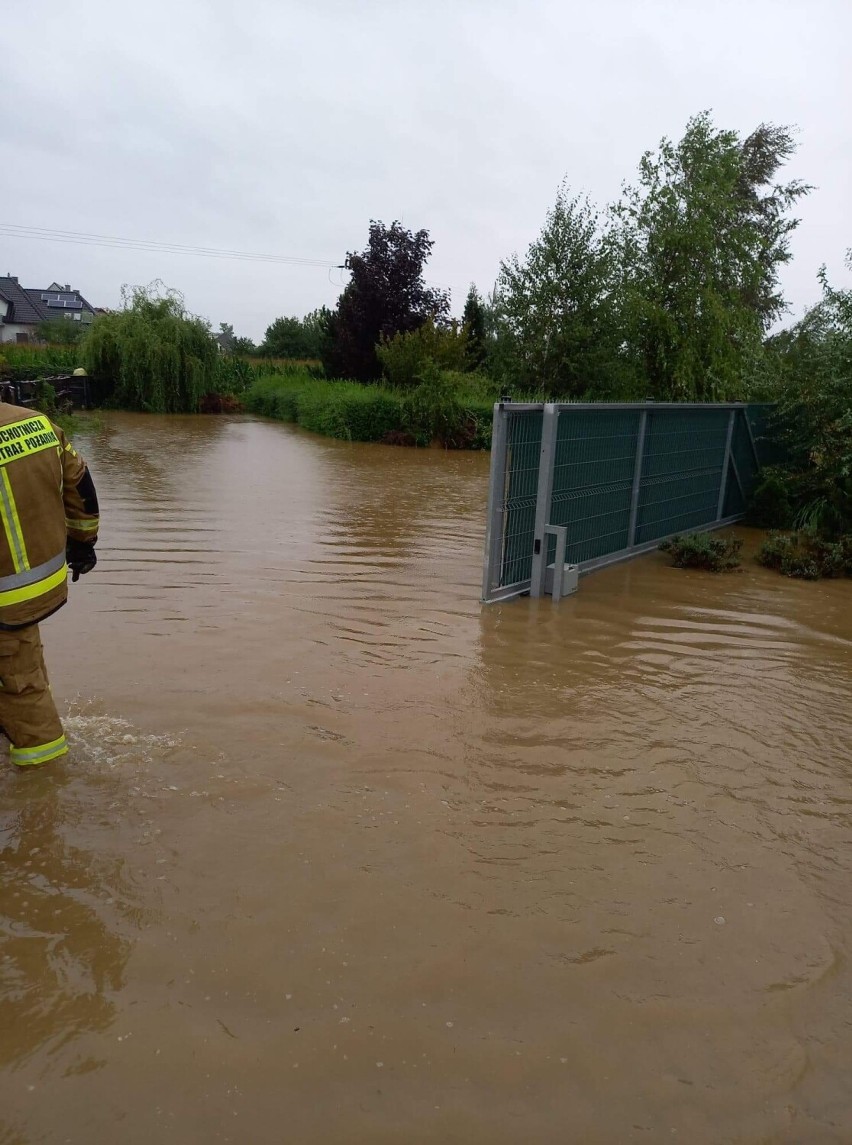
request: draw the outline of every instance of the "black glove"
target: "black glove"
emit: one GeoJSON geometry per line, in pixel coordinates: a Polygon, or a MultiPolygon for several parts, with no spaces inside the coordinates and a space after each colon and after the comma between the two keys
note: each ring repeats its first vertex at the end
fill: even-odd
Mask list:
{"type": "Polygon", "coordinates": [[[94,544],[90,542],[82,542],[68,538],[66,548],[66,561],[73,574],[72,582],[78,581],[79,577],[88,573],[94,569],[97,563],[97,559],[94,544]]]}

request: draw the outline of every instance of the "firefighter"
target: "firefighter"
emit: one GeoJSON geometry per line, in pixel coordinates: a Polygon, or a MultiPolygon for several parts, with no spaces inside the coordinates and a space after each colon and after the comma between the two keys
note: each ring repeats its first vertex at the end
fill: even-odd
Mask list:
{"type": "Polygon", "coordinates": [[[83,460],[66,439],[61,429],[40,413],[10,404],[0,404],[0,671],[0,724],[10,742],[10,761],[19,767],[40,766],[67,753],[64,731],[49,689],[38,624],[63,606],[67,599],[67,575],[70,567],[74,581],[95,567],[98,524],[98,501],[93,481],[83,460]]]}

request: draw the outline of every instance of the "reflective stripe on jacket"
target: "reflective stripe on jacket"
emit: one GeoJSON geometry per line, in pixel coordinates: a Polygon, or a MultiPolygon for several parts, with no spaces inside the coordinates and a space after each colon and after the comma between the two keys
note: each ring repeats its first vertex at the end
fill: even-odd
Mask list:
{"type": "Polygon", "coordinates": [[[68,442],[62,431],[40,413],[0,402],[0,629],[10,630],[36,623],[63,605],[67,598],[67,572],[65,553],[67,538],[93,542],[97,540],[98,508],[96,492],[84,461],[68,442]]]}

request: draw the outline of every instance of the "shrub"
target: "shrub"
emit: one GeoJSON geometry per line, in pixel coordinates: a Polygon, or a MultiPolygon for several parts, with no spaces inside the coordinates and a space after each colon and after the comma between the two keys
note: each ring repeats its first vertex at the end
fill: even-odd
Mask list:
{"type": "Polygon", "coordinates": [[[245,406],[249,411],[279,420],[298,423],[308,430],[340,439],[358,441],[381,441],[400,427],[402,420],[402,403],[399,395],[382,387],[337,381],[318,381],[304,371],[300,374],[267,377],[256,380],[245,397],[245,406]]]}
{"type": "Polygon", "coordinates": [[[852,576],[852,534],[841,537],[834,541],[823,540],[813,533],[803,532],[784,533],[771,532],[757,554],[758,563],[793,578],[813,580],[825,577],[852,576]]]}
{"type": "Polygon", "coordinates": [[[491,443],[492,403],[478,396],[458,392],[453,385],[453,377],[430,367],[419,387],[407,395],[385,387],[338,381],[318,381],[304,371],[286,376],[276,375],[258,378],[242,398],[245,409],[255,414],[300,424],[307,429],[329,436],[356,441],[377,441],[401,445],[427,445],[436,439],[448,448],[467,449],[489,449],[491,443]]]}
{"type": "Polygon", "coordinates": [[[328,436],[356,441],[379,441],[400,425],[401,405],[398,396],[378,386],[362,386],[356,383],[328,382],[312,384],[298,393],[297,402],[298,422],[305,428],[328,436]]]}
{"type": "Polygon", "coordinates": [[[760,528],[779,529],[789,528],[792,524],[794,512],[790,498],[789,483],[777,469],[767,469],[764,473],[760,481],[755,488],[746,513],[746,523],[760,528]]]}
{"type": "Polygon", "coordinates": [[[421,372],[419,385],[406,397],[404,407],[405,427],[415,438],[418,444],[428,445],[435,439],[446,445],[454,434],[461,430],[463,419],[463,411],[451,378],[440,370],[433,362],[429,360],[421,372]]]}
{"type": "Polygon", "coordinates": [[[739,554],[743,542],[735,538],[717,536],[705,533],[684,536],[676,536],[660,544],[660,550],[671,554],[674,566],[680,568],[699,568],[715,572],[725,572],[734,570],[740,566],[739,554]]]}
{"type": "Polygon", "coordinates": [[[49,416],[57,415],[57,409],[56,392],[54,387],[49,381],[39,380],[34,387],[33,400],[34,407],[41,412],[49,416]]]}
{"type": "Polygon", "coordinates": [[[380,340],[376,350],[384,375],[392,385],[408,389],[414,388],[419,385],[424,370],[429,362],[445,371],[463,371],[466,363],[467,333],[455,324],[449,327],[438,327],[431,318],[417,329],[406,333],[398,333],[391,337],[380,340]]]}
{"type": "Polygon", "coordinates": [[[287,385],[281,377],[274,376],[260,378],[255,381],[245,396],[244,403],[247,410],[260,415],[287,421],[297,421],[296,399],[298,390],[291,384],[287,385]]]}
{"type": "Polygon", "coordinates": [[[474,396],[461,395],[460,402],[466,422],[468,436],[464,448],[476,450],[490,450],[492,441],[493,417],[493,403],[474,396]]]}
{"type": "Polygon", "coordinates": [[[75,368],[81,365],[81,352],[76,348],[53,346],[22,345],[5,343],[0,350],[0,379],[12,381],[25,381],[62,374],[69,374],[75,368]]]}

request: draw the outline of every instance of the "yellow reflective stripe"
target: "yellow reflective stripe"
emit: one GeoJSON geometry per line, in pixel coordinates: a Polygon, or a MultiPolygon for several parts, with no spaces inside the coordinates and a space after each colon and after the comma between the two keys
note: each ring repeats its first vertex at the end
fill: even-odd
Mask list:
{"type": "Polygon", "coordinates": [[[61,584],[67,577],[67,565],[63,563],[62,567],[55,573],[34,584],[0,593],[0,608],[6,607],[25,602],[45,594],[61,584]]]}
{"type": "Polygon", "coordinates": [[[80,519],[74,519],[66,518],[65,522],[68,529],[74,529],[80,531],[97,531],[99,527],[99,518],[89,519],[84,520],[80,519]]]}
{"type": "Polygon", "coordinates": [[[35,567],[23,572],[0,577],[0,593],[38,583],[61,568],[65,562],[65,547],[61,552],[49,560],[35,567]]]}
{"type": "Polygon", "coordinates": [[[28,748],[16,748],[14,745],[10,746],[10,760],[18,766],[31,766],[45,763],[67,753],[68,749],[66,738],[63,734],[57,739],[46,744],[28,748]]]}
{"type": "Polygon", "coordinates": [[[0,478],[3,482],[0,486],[0,516],[16,573],[28,570],[30,567],[16,504],[8,475],[5,469],[0,469],[0,478]]]}
{"type": "Polygon", "coordinates": [[[42,415],[37,415],[32,418],[0,426],[0,466],[49,448],[61,448],[60,442],[49,420],[42,415]]]}

